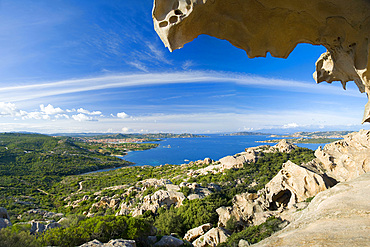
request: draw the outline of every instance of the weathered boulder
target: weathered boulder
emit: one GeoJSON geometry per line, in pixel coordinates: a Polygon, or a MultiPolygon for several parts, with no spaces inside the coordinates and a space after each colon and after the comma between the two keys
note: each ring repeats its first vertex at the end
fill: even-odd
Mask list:
{"type": "Polygon", "coordinates": [[[61,226],[62,225],[57,222],[52,222],[47,224],[43,224],[46,222],[41,222],[33,221],[29,223],[31,223],[31,227],[30,232],[32,234],[39,234],[47,231],[51,229],[61,227],[61,226]]]}
{"type": "Polygon", "coordinates": [[[334,185],[331,180],[321,174],[316,173],[304,167],[299,166],[290,161],[284,163],[282,168],[274,178],[262,189],[256,193],[246,193],[234,195],[232,207],[221,207],[216,210],[219,216],[218,226],[226,227],[227,222],[232,218],[237,222],[237,228],[240,224],[240,227],[261,224],[270,216],[281,216],[282,212],[285,212],[284,219],[290,219],[290,214],[307,206],[299,204],[308,198],[314,196],[318,193],[334,185]]]}
{"type": "Polygon", "coordinates": [[[282,246],[286,247],[301,246],[369,246],[370,240],[370,172],[348,182],[342,182],[331,188],[316,195],[307,208],[297,214],[294,221],[289,224],[286,228],[253,246],[282,246]]]}
{"type": "Polygon", "coordinates": [[[219,160],[223,169],[240,168],[246,163],[256,162],[257,160],[257,153],[251,150],[247,152],[243,152],[232,156],[227,156],[219,160]]]}
{"type": "Polygon", "coordinates": [[[185,242],[175,237],[171,236],[163,236],[161,239],[161,240],[154,244],[154,246],[159,247],[178,247],[183,245],[184,243],[185,242]]]}
{"type": "Polygon", "coordinates": [[[111,240],[107,243],[103,243],[96,239],[82,245],[79,246],[82,247],[136,247],[136,242],[133,240],[127,240],[119,239],[111,240]]]}
{"type": "Polygon", "coordinates": [[[12,226],[8,213],[6,209],[2,207],[0,207],[0,229],[3,228],[5,228],[9,226],[12,226]]]}
{"type": "Polygon", "coordinates": [[[340,182],[348,181],[359,176],[360,175],[370,171],[370,130],[359,130],[361,131],[349,134],[341,140],[328,144],[323,148],[319,147],[315,152],[315,154],[319,168],[332,178],[340,182]]]}
{"type": "Polygon", "coordinates": [[[250,245],[248,242],[248,241],[241,239],[238,244],[238,247],[249,247],[250,245]]]}
{"type": "Polygon", "coordinates": [[[229,235],[225,229],[221,227],[216,227],[218,228],[213,228],[206,233],[195,240],[192,244],[196,247],[205,247],[207,246],[214,247],[221,243],[225,242],[230,235],[229,235]]]}
{"type": "Polygon", "coordinates": [[[184,241],[185,240],[190,242],[194,240],[200,236],[204,235],[206,232],[212,228],[212,224],[208,223],[195,228],[188,230],[184,237],[184,241]]]}
{"type": "Polygon", "coordinates": [[[168,191],[162,190],[158,190],[160,191],[156,191],[153,195],[148,195],[144,197],[143,202],[141,209],[146,211],[150,210],[155,213],[157,209],[163,206],[171,207],[169,206],[173,205],[176,207],[181,206],[183,201],[185,198],[184,194],[181,192],[168,191]]]}
{"type": "Polygon", "coordinates": [[[301,202],[310,197],[314,196],[320,192],[325,190],[333,185],[330,180],[323,176],[319,174],[313,172],[309,170],[304,167],[299,166],[290,161],[284,163],[281,170],[278,173],[271,181],[267,183],[264,189],[265,193],[266,203],[267,203],[266,207],[272,210],[278,209],[280,207],[292,207],[292,205],[298,202],[301,202]]]}
{"type": "Polygon", "coordinates": [[[212,194],[212,190],[211,192],[208,188],[200,187],[199,187],[194,189],[193,188],[193,193],[187,196],[189,197],[186,197],[190,200],[198,199],[202,199],[211,194],[212,194]]]}
{"type": "Polygon", "coordinates": [[[297,146],[293,144],[286,141],[286,139],[281,139],[283,140],[280,140],[277,144],[272,147],[276,149],[280,152],[282,152],[289,153],[297,148],[297,146]]]}
{"type": "MultiPolygon", "coordinates": [[[[165,45],[171,50],[182,48],[184,44],[190,42],[200,35],[205,34],[229,41],[233,45],[246,51],[249,57],[265,57],[268,51],[275,57],[287,58],[299,42],[325,46],[328,50],[316,61],[316,71],[313,76],[317,83],[324,81],[341,81],[345,89],[347,81],[354,81],[360,92],[370,94],[370,61],[369,56],[370,48],[370,0],[313,0],[309,1],[301,0],[288,0],[284,1],[268,0],[154,0],[153,14],[154,28],[165,45]]],[[[370,122],[370,100],[365,107],[363,122],[370,122]]]]}

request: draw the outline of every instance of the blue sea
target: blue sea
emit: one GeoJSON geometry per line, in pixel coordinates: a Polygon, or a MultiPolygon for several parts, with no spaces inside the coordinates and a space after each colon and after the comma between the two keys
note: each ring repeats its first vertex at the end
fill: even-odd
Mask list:
{"type": "MultiPolygon", "coordinates": [[[[262,141],[272,139],[270,136],[261,135],[241,136],[229,136],[213,134],[203,138],[172,138],[164,139],[157,143],[161,144],[156,148],[143,151],[132,151],[122,158],[128,161],[134,162],[138,166],[146,165],[155,166],[167,164],[174,164],[178,165],[191,162],[190,161],[202,160],[208,157],[214,160],[219,160],[220,158],[242,152],[245,148],[268,144],[264,143],[258,143],[255,141],[262,141]]],[[[319,146],[322,146],[326,144],[297,144],[301,147],[305,147],[314,150],[319,146]]],[[[274,144],[269,144],[270,145],[276,145],[274,144]]]]}

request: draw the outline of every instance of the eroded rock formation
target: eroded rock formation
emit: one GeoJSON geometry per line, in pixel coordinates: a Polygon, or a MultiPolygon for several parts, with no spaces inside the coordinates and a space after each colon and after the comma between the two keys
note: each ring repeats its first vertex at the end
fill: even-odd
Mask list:
{"type": "Polygon", "coordinates": [[[368,246],[370,242],[370,174],[368,173],[348,182],[339,183],[334,187],[320,193],[315,197],[306,209],[297,214],[294,221],[283,230],[253,246],[282,246],[286,247],[293,246],[368,246]]]}
{"type": "MultiPolygon", "coordinates": [[[[269,51],[273,57],[287,58],[298,43],[305,43],[324,46],[328,50],[316,61],[316,71],[313,76],[317,83],[324,82],[340,81],[345,89],[347,81],[354,81],[362,93],[370,94],[370,2],[366,0],[314,0],[310,1],[296,0],[277,1],[273,0],[154,0],[153,17],[155,29],[165,45],[170,51],[181,48],[203,33],[221,39],[227,40],[233,45],[246,51],[249,58],[264,57],[269,51]]],[[[370,122],[370,100],[365,107],[363,122],[370,122]]]]}
{"type": "Polygon", "coordinates": [[[318,167],[327,174],[339,182],[348,181],[370,171],[370,130],[359,130],[361,131],[348,134],[344,139],[325,145],[324,149],[320,148],[315,151],[316,160],[319,164],[318,167]]]}
{"type": "Polygon", "coordinates": [[[185,240],[190,242],[203,235],[209,230],[212,228],[212,224],[208,223],[195,228],[191,229],[185,234],[184,239],[185,240]]]}
{"type": "Polygon", "coordinates": [[[198,238],[194,241],[192,243],[194,247],[214,247],[221,243],[225,242],[230,235],[228,233],[224,228],[220,227],[215,227],[217,228],[213,228],[203,235],[198,238]]]}

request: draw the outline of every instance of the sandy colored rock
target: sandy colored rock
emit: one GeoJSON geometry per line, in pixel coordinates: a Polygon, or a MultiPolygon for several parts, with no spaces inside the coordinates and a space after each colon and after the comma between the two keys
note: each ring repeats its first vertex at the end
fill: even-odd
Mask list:
{"type": "Polygon", "coordinates": [[[370,130],[359,130],[361,131],[349,134],[341,140],[325,145],[323,149],[319,147],[315,152],[315,155],[319,164],[318,168],[325,172],[329,176],[340,182],[348,181],[370,171],[370,130]]]}
{"type": "Polygon", "coordinates": [[[297,146],[293,144],[286,141],[286,139],[284,139],[280,141],[275,145],[272,147],[276,149],[280,152],[282,152],[289,153],[297,148],[297,146]]]}
{"type": "Polygon", "coordinates": [[[184,237],[184,241],[185,240],[190,242],[194,240],[200,236],[204,235],[206,232],[212,228],[212,224],[208,223],[195,228],[188,230],[184,237]]]}
{"type": "MultiPolygon", "coordinates": [[[[344,88],[347,81],[354,81],[361,92],[370,93],[370,61],[369,57],[370,47],[370,0],[313,0],[309,1],[301,0],[288,0],[284,1],[268,0],[154,0],[153,14],[154,28],[165,45],[170,51],[181,48],[203,33],[220,39],[227,40],[233,45],[246,51],[249,58],[260,57],[265,57],[268,51],[275,57],[287,58],[299,42],[324,46],[328,50],[316,61],[316,71],[313,76],[317,83],[324,81],[341,81],[344,88]]],[[[370,122],[370,100],[365,107],[363,122],[370,122]]]]}
{"type": "Polygon", "coordinates": [[[268,203],[267,207],[271,209],[276,209],[280,207],[292,207],[292,205],[298,202],[301,202],[310,197],[314,196],[320,192],[325,190],[333,185],[329,181],[325,181],[324,177],[309,170],[304,167],[299,166],[290,161],[284,163],[281,170],[278,173],[271,181],[267,183],[264,189],[266,193],[266,202],[268,203]]]}
{"type": "Polygon", "coordinates": [[[370,240],[370,172],[348,182],[342,182],[331,188],[318,194],[312,201],[309,206],[298,214],[293,222],[281,231],[253,246],[282,246],[286,247],[301,246],[327,246],[331,247],[344,246],[369,246],[370,240]]]}
{"type": "Polygon", "coordinates": [[[107,243],[103,243],[98,240],[97,241],[96,239],[79,246],[82,247],[136,247],[136,242],[133,240],[127,240],[119,239],[111,240],[107,243]]]}
{"type": "Polygon", "coordinates": [[[230,235],[229,235],[225,229],[221,227],[216,227],[218,228],[213,228],[210,230],[205,234],[196,239],[192,244],[195,246],[193,247],[208,247],[206,246],[214,247],[221,243],[225,242],[230,235]]]}
{"type": "Polygon", "coordinates": [[[171,236],[164,236],[161,238],[162,239],[153,245],[156,247],[178,247],[183,245],[184,243],[183,241],[175,237],[171,236]]]}
{"type": "Polygon", "coordinates": [[[162,190],[158,190],[160,191],[156,191],[153,195],[149,195],[145,196],[143,200],[143,204],[140,209],[146,211],[150,210],[155,213],[157,209],[163,206],[165,206],[169,207],[173,204],[176,208],[177,207],[181,206],[183,201],[185,198],[184,194],[181,192],[168,191],[162,190]]]}

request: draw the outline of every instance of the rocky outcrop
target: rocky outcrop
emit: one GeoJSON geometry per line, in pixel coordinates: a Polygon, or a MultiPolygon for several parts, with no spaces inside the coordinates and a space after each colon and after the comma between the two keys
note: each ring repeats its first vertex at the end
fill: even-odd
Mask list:
{"type": "MultiPolygon", "coordinates": [[[[284,1],[263,0],[154,0],[153,14],[154,27],[164,44],[171,50],[182,48],[184,44],[190,42],[200,35],[205,34],[229,41],[233,45],[246,51],[249,57],[265,57],[268,51],[275,57],[287,58],[299,42],[325,46],[328,50],[316,61],[316,71],[313,76],[317,83],[324,82],[340,81],[345,89],[347,81],[354,81],[360,92],[370,94],[370,61],[369,57],[370,47],[370,2],[366,0],[313,0],[309,1],[301,0],[290,0],[284,1]]],[[[370,100],[365,107],[363,122],[370,122],[370,100]]]]}
{"type": "Polygon", "coordinates": [[[145,189],[149,187],[159,188],[160,187],[166,187],[168,185],[172,185],[172,182],[168,179],[157,179],[151,178],[153,179],[147,179],[142,181],[137,184],[140,185],[145,189]]]}
{"type": "Polygon", "coordinates": [[[304,246],[368,246],[370,242],[370,172],[348,182],[342,182],[331,188],[318,194],[311,202],[308,207],[297,214],[294,221],[290,223],[287,227],[274,235],[253,246],[285,246],[283,247],[304,246]]]}
{"type": "Polygon", "coordinates": [[[47,231],[51,229],[61,227],[61,224],[60,224],[56,222],[51,222],[49,223],[45,222],[41,222],[33,221],[31,222],[31,226],[30,233],[33,234],[39,234],[47,231]],[[46,223],[48,224],[45,224],[46,223]]]}
{"type": "Polygon", "coordinates": [[[257,161],[261,153],[267,153],[284,152],[288,153],[292,151],[298,147],[293,144],[289,143],[284,139],[278,142],[275,146],[264,145],[255,147],[246,148],[245,151],[231,156],[227,156],[222,158],[217,162],[200,169],[196,170],[191,170],[187,175],[191,177],[201,175],[205,175],[209,173],[216,174],[224,171],[230,169],[243,167],[244,164],[252,163],[257,161]]]}
{"type": "Polygon", "coordinates": [[[370,130],[359,130],[361,131],[349,134],[341,140],[328,144],[323,148],[319,148],[315,151],[315,155],[317,158],[316,162],[319,163],[317,167],[331,177],[340,182],[348,181],[359,176],[360,175],[370,171],[370,130]]]}
{"type": "Polygon", "coordinates": [[[185,242],[173,236],[163,236],[158,242],[153,245],[156,247],[178,247],[183,245],[184,243],[185,242]]]}
{"type": "Polygon", "coordinates": [[[275,146],[272,147],[275,148],[278,152],[289,153],[297,148],[297,146],[293,144],[286,141],[286,139],[282,139],[282,140],[278,142],[275,146]]]}
{"type": "Polygon", "coordinates": [[[184,241],[185,240],[190,242],[203,235],[209,230],[212,228],[212,224],[208,223],[192,229],[188,231],[187,232],[184,237],[184,241]]]}
{"type": "Polygon", "coordinates": [[[125,240],[121,239],[111,240],[107,243],[103,243],[96,239],[82,245],[79,246],[82,247],[136,247],[136,242],[133,240],[125,240]]]}
{"type": "Polygon", "coordinates": [[[271,210],[275,210],[281,207],[292,207],[296,202],[301,202],[310,197],[314,196],[320,192],[325,190],[334,185],[329,179],[319,174],[313,172],[303,167],[297,165],[290,161],[283,164],[282,169],[278,173],[271,181],[267,183],[264,189],[265,194],[264,194],[266,203],[265,206],[271,210]]]}
{"type": "Polygon", "coordinates": [[[257,194],[253,193],[245,193],[236,195],[233,199],[233,207],[221,207],[216,211],[219,215],[219,221],[218,225],[225,227],[228,221],[232,218],[241,226],[252,225],[257,225],[262,223],[269,217],[275,215],[279,215],[284,211],[295,212],[298,208],[297,203],[302,202],[308,198],[312,197],[334,185],[330,179],[323,175],[310,171],[305,167],[299,166],[290,161],[283,164],[282,168],[274,178],[261,190],[257,194]]]}
{"type": "Polygon", "coordinates": [[[176,208],[177,207],[181,206],[183,201],[186,197],[180,192],[168,191],[162,190],[158,190],[160,191],[156,191],[153,195],[148,195],[144,197],[143,204],[140,208],[145,211],[151,210],[155,214],[159,208],[163,206],[169,207],[174,204],[176,208]]]}
{"type": "Polygon", "coordinates": [[[12,226],[8,213],[6,209],[2,207],[0,207],[0,229],[3,228],[5,228],[9,226],[12,226]]]}
{"type": "Polygon", "coordinates": [[[218,228],[213,228],[203,235],[198,238],[193,242],[192,243],[194,247],[209,247],[207,246],[213,247],[217,246],[220,242],[221,243],[225,242],[230,235],[229,235],[225,229],[221,227],[216,227],[218,228]]]}

